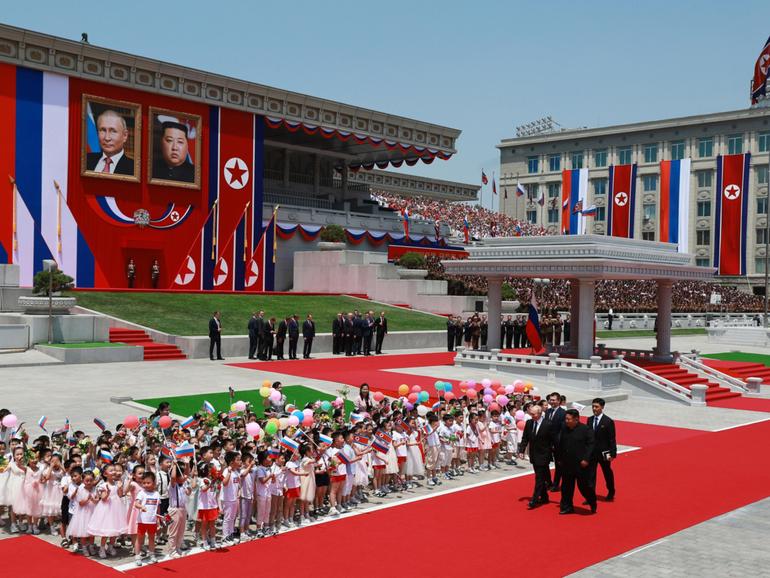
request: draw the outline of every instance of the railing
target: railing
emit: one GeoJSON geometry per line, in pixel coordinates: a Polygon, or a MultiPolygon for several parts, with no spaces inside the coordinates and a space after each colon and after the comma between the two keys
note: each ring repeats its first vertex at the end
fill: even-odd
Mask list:
{"type": "Polygon", "coordinates": [[[619,359],[620,364],[624,372],[630,374],[648,384],[690,404],[693,403],[692,392],[688,389],[667,379],[638,366],[623,359],[619,359]]]}
{"type": "Polygon", "coordinates": [[[332,209],[332,202],[326,199],[317,198],[313,196],[298,194],[270,192],[264,192],[264,201],[269,204],[278,204],[282,205],[306,207],[324,209],[332,209]]]}
{"type": "Polygon", "coordinates": [[[710,321],[709,326],[711,328],[734,328],[755,327],[759,327],[753,319],[735,319],[737,320],[729,319],[725,320],[719,319],[714,319],[710,321]]]}
{"type": "Polygon", "coordinates": [[[716,382],[720,385],[734,391],[745,393],[749,391],[744,381],[728,375],[699,361],[695,358],[695,354],[683,354],[678,357],[677,364],[689,371],[696,374],[700,377],[708,378],[716,382]]]}
{"type": "Polygon", "coordinates": [[[654,351],[633,349],[620,347],[607,347],[600,343],[595,349],[595,354],[601,357],[616,357],[620,354],[626,358],[630,358],[638,360],[650,361],[654,359],[655,353],[654,351]]]}

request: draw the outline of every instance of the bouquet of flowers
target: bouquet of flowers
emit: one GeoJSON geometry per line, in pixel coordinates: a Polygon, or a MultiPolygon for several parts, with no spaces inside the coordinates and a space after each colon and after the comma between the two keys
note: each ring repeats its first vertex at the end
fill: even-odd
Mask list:
{"type": "Polygon", "coordinates": [[[4,456],[0,455],[0,473],[4,473],[7,468],[9,464],[7,459],[4,456]]]}
{"type": "Polygon", "coordinates": [[[88,452],[93,443],[92,441],[87,435],[78,441],[77,446],[80,450],[84,453],[88,452]]]}

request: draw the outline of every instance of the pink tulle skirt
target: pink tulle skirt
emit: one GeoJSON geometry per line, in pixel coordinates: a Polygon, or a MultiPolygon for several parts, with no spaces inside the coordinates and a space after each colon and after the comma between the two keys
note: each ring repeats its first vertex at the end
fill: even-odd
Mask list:
{"type": "Polygon", "coordinates": [[[126,525],[127,515],[122,500],[116,495],[112,495],[107,501],[103,500],[96,504],[92,515],[87,524],[87,531],[89,535],[104,537],[115,537],[126,533],[126,525]]]}

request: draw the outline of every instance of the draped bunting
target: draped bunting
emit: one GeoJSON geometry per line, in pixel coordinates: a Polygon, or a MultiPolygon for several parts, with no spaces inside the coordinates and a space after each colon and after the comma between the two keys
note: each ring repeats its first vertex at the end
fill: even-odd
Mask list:
{"type": "Polygon", "coordinates": [[[300,130],[309,135],[319,134],[326,139],[336,138],[344,142],[352,139],[357,144],[370,144],[374,146],[383,146],[389,150],[398,150],[407,155],[414,155],[404,159],[389,161],[374,161],[363,163],[354,163],[349,166],[351,170],[356,171],[361,169],[370,170],[376,166],[381,169],[385,169],[389,164],[397,168],[405,162],[409,166],[415,166],[420,160],[429,165],[436,157],[445,160],[451,159],[452,154],[428,147],[423,147],[416,145],[410,145],[398,142],[336,129],[330,129],[310,124],[272,117],[264,117],[266,125],[270,128],[275,129],[285,128],[289,132],[294,133],[300,130]]]}
{"type": "MultiPolygon", "coordinates": [[[[436,248],[447,247],[445,240],[435,241],[435,237],[426,235],[410,235],[407,241],[403,233],[393,233],[377,230],[370,230],[354,228],[346,228],[345,233],[348,242],[353,245],[359,245],[367,239],[373,246],[380,246],[387,242],[400,245],[419,245],[436,248]]],[[[294,224],[278,222],[276,226],[276,235],[283,240],[290,240],[298,233],[304,241],[309,242],[317,240],[323,227],[318,225],[300,224],[294,224]]],[[[267,225],[268,221],[263,221],[263,227],[267,225]]]]}

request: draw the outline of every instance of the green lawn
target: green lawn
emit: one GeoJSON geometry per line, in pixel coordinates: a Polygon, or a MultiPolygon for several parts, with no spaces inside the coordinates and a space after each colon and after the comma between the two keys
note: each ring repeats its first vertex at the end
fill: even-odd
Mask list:
{"type": "MultiPolygon", "coordinates": [[[[627,330],[623,331],[619,330],[608,331],[597,331],[596,336],[597,338],[622,338],[645,337],[654,337],[656,333],[652,330],[627,330]]],[[[671,333],[672,336],[692,335],[704,335],[706,332],[704,328],[672,328],[671,333]]]]}
{"type": "MultiPolygon", "coordinates": [[[[202,394],[171,397],[163,397],[133,400],[154,409],[161,402],[166,401],[171,404],[171,413],[182,416],[189,416],[201,410],[204,400],[210,402],[217,411],[227,411],[230,407],[230,399],[227,391],[202,394]]],[[[302,409],[307,403],[335,399],[335,395],[331,395],[300,385],[288,385],[283,387],[284,393],[287,397],[287,401],[302,409]]],[[[235,401],[241,401],[250,402],[255,409],[255,413],[261,417],[263,413],[263,399],[260,395],[258,389],[252,390],[236,390],[235,401]]],[[[353,403],[349,401],[346,404],[346,413],[350,413],[353,409],[353,403]]]]}
{"type": "Polygon", "coordinates": [[[736,361],[743,362],[760,363],[770,367],[770,355],[759,354],[739,352],[723,352],[725,353],[707,354],[703,354],[702,357],[728,361],[736,361]]]}
{"type": "Polygon", "coordinates": [[[51,347],[65,348],[76,349],[91,348],[114,347],[121,347],[126,345],[122,343],[100,342],[84,342],[80,343],[62,343],[42,344],[51,347]]]}
{"type": "Polygon", "coordinates": [[[247,333],[247,323],[253,311],[263,309],[268,317],[275,316],[278,320],[296,312],[302,322],[308,313],[312,313],[316,322],[316,331],[320,333],[331,332],[331,322],[339,311],[365,310],[386,311],[390,331],[417,330],[444,330],[447,322],[441,317],[373,303],[368,300],[339,296],[267,295],[245,295],[201,293],[160,293],[80,292],[74,291],[73,295],[77,297],[78,305],[164,332],[177,335],[204,335],[208,333],[208,321],[213,311],[218,310],[222,313],[223,335],[243,335],[247,333]]]}

